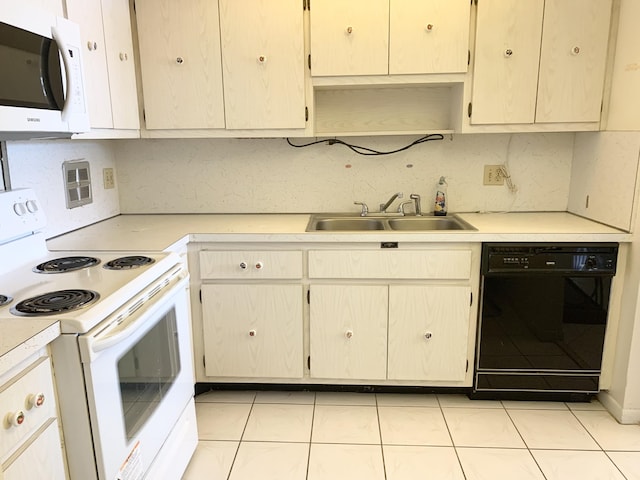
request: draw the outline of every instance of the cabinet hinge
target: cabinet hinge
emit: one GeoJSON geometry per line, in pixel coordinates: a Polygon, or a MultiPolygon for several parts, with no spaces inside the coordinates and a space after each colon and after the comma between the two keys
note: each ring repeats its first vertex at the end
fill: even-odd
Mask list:
{"type": "Polygon", "coordinates": [[[473,292],[470,292],[470,306],[473,305],[473,292]]]}
{"type": "Polygon", "coordinates": [[[310,290],[311,289],[307,290],[307,303],[310,304],[310,290]]]}
{"type": "Polygon", "coordinates": [[[309,119],[309,114],[308,107],[305,106],[305,121],[306,123],[309,119]]]}
{"type": "Polygon", "coordinates": [[[465,372],[468,372],[469,362],[467,358],[466,363],[465,372]]]}
{"type": "Polygon", "coordinates": [[[202,360],[203,362],[203,366],[206,367],[206,358],[203,354],[202,360]]]}
{"type": "Polygon", "coordinates": [[[471,53],[469,49],[468,52],[468,63],[467,61],[468,66],[470,65],[471,53]]]}
{"type": "Polygon", "coordinates": [[[309,371],[310,369],[310,356],[308,356],[307,361],[307,365],[309,371]]]}
{"type": "Polygon", "coordinates": [[[468,107],[468,117],[471,118],[472,112],[472,104],[473,103],[469,102],[468,107]]]}
{"type": "Polygon", "coordinates": [[[142,113],[143,117],[143,120],[146,124],[146,111],[143,109],[142,113]]]}
{"type": "Polygon", "coordinates": [[[311,70],[311,54],[309,54],[308,57],[308,69],[311,70]]]}
{"type": "Polygon", "coordinates": [[[202,291],[200,288],[199,293],[199,300],[202,305],[202,291]]]}

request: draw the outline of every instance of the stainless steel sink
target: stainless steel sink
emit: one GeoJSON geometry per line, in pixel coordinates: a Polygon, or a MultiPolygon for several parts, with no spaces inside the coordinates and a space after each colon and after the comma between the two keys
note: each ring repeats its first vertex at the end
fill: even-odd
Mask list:
{"type": "Polygon", "coordinates": [[[357,232],[370,231],[401,231],[412,232],[435,231],[453,231],[476,230],[473,226],[465,222],[454,215],[445,217],[413,216],[381,216],[371,215],[364,217],[348,214],[316,214],[311,216],[306,231],[340,231],[344,232],[349,231],[357,232]]]}
{"type": "Polygon", "coordinates": [[[388,223],[392,230],[414,231],[433,230],[475,230],[470,225],[454,217],[401,217],[403,218],[389,219],[388,223]]]}
{"type": "Polygon", "coordinates": [[[323,218],[319,219],[313,224],[314,226],[313,230],[344,231],[357,231],[380,230],[384,230],[385,226],[383,222],[377,219],[361,217],[356,217],[352,218],[323,218]]]}

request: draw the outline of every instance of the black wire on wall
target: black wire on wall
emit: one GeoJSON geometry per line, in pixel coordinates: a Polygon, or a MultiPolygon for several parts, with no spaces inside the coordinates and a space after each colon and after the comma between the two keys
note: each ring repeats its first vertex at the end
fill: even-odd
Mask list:
{"type": "Polygon", "coordinates": [[[428,134],[405,146],[391,151],[380,151],[366,147],[351,144],[336,138],[319,140],[304,144],[298,145],[292,143],[290,139],[286,138],[287,143],[291,146],[297,148],[302,148],[324,143],[328,145],[333,145],[337,144],[345,146],[354,152],[361,155],[375,156],[380,155],[388,155],[398,153],[407,150],[416,145],[430,141],[443,140],[444,136],[441,134],[428,134]]]}

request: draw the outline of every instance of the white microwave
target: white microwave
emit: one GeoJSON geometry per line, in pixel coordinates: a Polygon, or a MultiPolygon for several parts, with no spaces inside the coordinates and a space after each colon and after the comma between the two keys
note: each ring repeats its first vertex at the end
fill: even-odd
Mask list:
{"type": "Polygon", "coordinates": [[[88,131],[90,127],[85,92],[85,86],[81,54],[79,25],[46,12],[25,7],[18,2],[5,2],[0,13],[0,112],[0,140],[9,140],[54,137],[69,137],[73,134],[88,131]]]}

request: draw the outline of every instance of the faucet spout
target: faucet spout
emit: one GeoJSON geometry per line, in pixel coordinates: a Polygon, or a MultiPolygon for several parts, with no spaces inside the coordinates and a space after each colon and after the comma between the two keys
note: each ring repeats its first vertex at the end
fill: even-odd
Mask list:
{"type": "Polygon", "coordinates": [[[385,213],[386,211],[393,202],[398,198],[402,199],[403,198],[403,194],[402,192],[398,192],[391,196],[391,197],[386,203],[382,204],[380,204],[380,211],[381,213],[385,213]]]}

